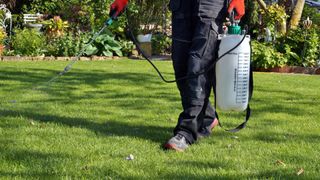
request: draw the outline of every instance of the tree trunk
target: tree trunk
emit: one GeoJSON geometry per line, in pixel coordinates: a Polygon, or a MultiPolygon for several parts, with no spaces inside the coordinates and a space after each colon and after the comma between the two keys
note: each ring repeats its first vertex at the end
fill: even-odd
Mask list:
{"type": "Polygon", "coordinates": [[[257,0],[257,1],[259,5],[263,10],[267,12],[267,7],[264,1],[262,0],[257,0]]]}
{"type": "Polygon", "coordinates": [[[305,0],[297,0],[297,2],[292,14],[292,16],[290,22],[290,29],[296,29],[298,25],[301,18],[305,2],[305,0]]]}

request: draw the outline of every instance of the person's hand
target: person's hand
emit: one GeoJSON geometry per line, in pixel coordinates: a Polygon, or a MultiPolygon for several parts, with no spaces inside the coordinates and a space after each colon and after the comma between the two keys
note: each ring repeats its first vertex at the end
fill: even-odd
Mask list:
{"type": "Polygon", "coordinates": [[[116,0],[111,4],[110,8],[110,12],[109,13],[110,17],[114,17],[114,18],[120,15],[125,9],[128,3],[128,0],[116,0]]]}
{"type": "Polygon", "coordinates": [[[241,18],[245,13],[245,5],[244,0],[231,0],[231,2],[228,8],[228,13],[231,14],[231,13],[235,8],[236,13],[235,20],[237,20],[241,19],[241,18]]]}

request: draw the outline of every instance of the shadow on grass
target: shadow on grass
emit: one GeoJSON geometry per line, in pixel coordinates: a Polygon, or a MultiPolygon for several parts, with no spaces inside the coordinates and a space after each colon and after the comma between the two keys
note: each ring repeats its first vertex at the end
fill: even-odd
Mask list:
{"type": "Polygon", "coordinates": [[[7,168],[7,170],[0,170],[0,177],[9,178],[18,178],[16,177],[25,178],[39,178],[60,177],[64,174],[56,171],[55,167],[63,167],[63,164],[60,163],[71,157],[68,155],[56,153],[46,153],[27,150],[23,150],[11,149],[10,150],[1,148],[0,151],[2,160],[10,164],[15,164],[16,168],[15,169],[7,168]]]}
{"type": "Polygon", "coordinates": [[[285,129],[280,132],[278,131],[280,130],[274,130],[266,128],[265,130],[260,130],[253,134],[248,137],[247,136],[247,140],[252,139],[250,140],[258,141],[266,143],[281,144],[283,145],[287,143],[289,144],[304,143],[308,143],[312,144],[318,142],[319,142],[320,136],[320,135],[315,132],[311,132],[307,133],[305,131],[301,132],[294,132],[285,130],[285,129]]]}
{"type": "Polygon", "coordinates": [[[19,111],[19,112],[7,110],[0,110],[1,116],[6,117],[13,117],[22,116],[29,119],[32,119],[39,122],[60,124],[69,127],[84,128],[94,132],[99,135],[110,136],[126,136],[139,138],[153,141],[159,143],[161,143],[172,134],[172,128],[162,127],[158,126],[142,125],[137,125],[126,123],[119,121],[108,121],[104,123],[99,123],[86,120],[87,119],[66,117],[53,115],[46,115],[40,114],[33,112],[19,111]]]}
{"type": "MultiPolygon", "coordinates": [[[[98,107],[105,107],[107,103],[115,103],[109,105],[117,108],[133,110],[142,110],[149,109],[150,105],[158,104],[159,97],[166,104],[179,101],[179,97],[176,92],[172,92],[172,88],[165,84],[159,89],[160,80],[156,74],[124,72],[111,72],[96,70],[91,70],[73,69],[73,71],[67,74],[47,88],[39,90],[49,95],[49,99],[26,98],[18,99],[16,103],[27,103],[36,103],[27,110],[0,110],[1,116],[12,117],[22,116],[28,118],[41,122],[50,122],[64,125],[72,127],[85,128],[98,134],[109,136],[127,136],[136,137],[153,141],[159,143],[161,143],[172,134],[173,128],[167,128],[158,126],[136,125],[119,121],[107,121],[103,124],[90,121],[86,119],[67,117],[56,115],[49,115],[40,111],[37,106],[37,103],[55,102],[60,104],[77,103],[82,102],[87,100],[93,102],[98,107]],[[130,88],[138,88],[138,91],[131,90],[130,88]],[[82,93],[74,93],[77,89],[82,93]],[[83,89],[83,85],[90,88],[83,89]],[[102,103],[103,99],[107,100],[102,103]],[[97,103],[95,100],[99,100],[97,103]]],[[[2,90],[3,92],[20,91],[22,92],[27,89],[40,82],[45,82],[58,71],[47,69],[29,68],[23,72],[17,68],[9,68],[3,70],[0,74],[0,81],[15,81],[15,86],[5,86],[2,90]]],[[[119,119],[127,118],[119,115],[119,119]]],[[[96,109],[94,112],[98,113],[96,109]]]]}
{"type": "Polygon", "coordinates": [[[143,109],[148,108],[148,104],[154,104],[159,99],[169,102],[179,101],[178,91],[172,91],[172,86],[163,83],[163,86],[159,85],[161,81],[156,74],[126,72],[118,73],[119,72],[113,73],[97,70],[92,70],[88,71],[79,69],[73,69],[72,73],[68,73],[53,83],[49,86],[35,86],[38,85],[43,85],[57,72],[52,70],[44,69],[36,69],[28,68],[28,71],[24,72],[19,72],[18,69],[12,68],[8,69],[4,69],[0,74],[0,81],[6,82],[14,81],[15,85],[9,85],[1,87],[1,91],[6,92],[16,92],[16,97],[12,97],[11,101],[15,101],[18,103],[42,103],[55,101],[62,103],[74,103],[88,99],[104,99],[118,102],[117,106],[124,108],[138,108],[143,109]],[[48,95],[50,99],[31,99],[19,98],[25,94],[34,95],[44,93],[48,95]],[[125,101],[131,97],[136,98],[135,106],[132,105],[130,101],[125,101]],[[41,87],[37,90],[31,90],[36,87],[41,87]],[[148,96],[142,92],[148,92],[148,96]],[[81,92],[82,93],[73,93],[76,91],[81,92]]]}

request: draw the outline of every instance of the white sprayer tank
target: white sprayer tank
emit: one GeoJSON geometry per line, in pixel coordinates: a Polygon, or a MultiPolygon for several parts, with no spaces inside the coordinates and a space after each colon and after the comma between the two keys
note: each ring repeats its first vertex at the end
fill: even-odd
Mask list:
{"type": "MultiPolygon", "coordinates": [[[[250,36],[246,34],[244,41],[234,50],[223,57],[217,62],[216,67],[216,103],[218,108],[223,111],[243,111],[247,109],[249,98],[249,89],[250,67],[250,57],[251,53],[250,44],[250,36]]],[[[220,35],[221,41],[219,49],[219,57],[237,45],[243,39],[244,35],[232,34],[227,34],[225,35],[220,35]]]]}

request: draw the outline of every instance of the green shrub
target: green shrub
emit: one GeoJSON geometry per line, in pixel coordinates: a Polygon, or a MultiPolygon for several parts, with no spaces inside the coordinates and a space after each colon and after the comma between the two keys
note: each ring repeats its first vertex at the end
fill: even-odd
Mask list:
{"type": "Polygon", "coordinates": [[[89,33],[84,33],[76,35],[70,32],[61,36],[53,38],[48,37],[47,41],[47,45],[45,55],[50,56],[73,56],[77,55],[77,54],[88,40],[89,33]]]}
{"type": "Polygon", "coordinates": [[[135,48],[135,46],[132,41],[124,40],[125,39],[120,39],[119,44],[120,42],[121,49],[123,56],[129,56],[133,53],[132,52],[135,48]]]}
{"type": "Polygon", "coordinates": [[[44,51],[45,39],[45,38],[41,33],[34,29],[30,29],[26,28],[22,30],[15,30],[15,35],[13,36],[12,43],[12,47],[16,55],[26,55],[31,56],[42,55],[44,51]]]}
{"type": "Polygon", "coordinates": [[[320,58],[320,36],[317,32],[317,30],[313,28],[313,29],[307,31],[306,34],[306,39],[302,53],[303,63],[302,61],[303,66],[312,67],[319,65],[317,63],[317,62],[320,58]]]}
{"type": "Polygon", "coordinates": [[[90,30],[99,28],[107,18],[109,13],[108,9],[110,4],[114,0],[33,0],[28,3],[23,2],[23,13],[38,13],[54,15],[60,15],[64,19],[70,22],[70,26],[75,29],[80,27],[80,29],[88,31],[90,30]]]}
{"type": "Polygon", "coordinates": [[[297,29],[289,31],[286,36],[277,39],[276,44],[277,51],[284,53],[288,60],[287,65],[301,66],[308,67],[316,66],[317,65],[317,61],[320,57],[320,51],[319,53],[320,43],[319,35],[317,32],[316,28],[307,29],[297,28],[297,29]]]}
{"type": "Polygon", "coordinates": [[[277,52],[273,45],[269,43],[263,43],[256,41],[252,41],[252,64],[254,68],[266,68],[281,67],[287,64],[287,58],[281,53],[277,52]]]}
{"type": "Polygon", "coordinates": [[[152,37],[152,48],[153,54],[157,54],[155,55],[170,53],[171,49],[171,39],[167,36],[163,34],[159,33],[160,34],[154,34],[152,37]]]}
{"type": "Polygon", "coordinates": [[[288,17],[288,15],[287,15],[284,7],[277,4],[273,4],[269,6],[268,5],[267,12],[263,11],[265,10],[260,10],[260,12],[262,16],[262,21],[265,26],[271,31],[273,35],[281,36],[285,35],[286,31],[285,25],[286,27],[286,21],[288,17]]]}

